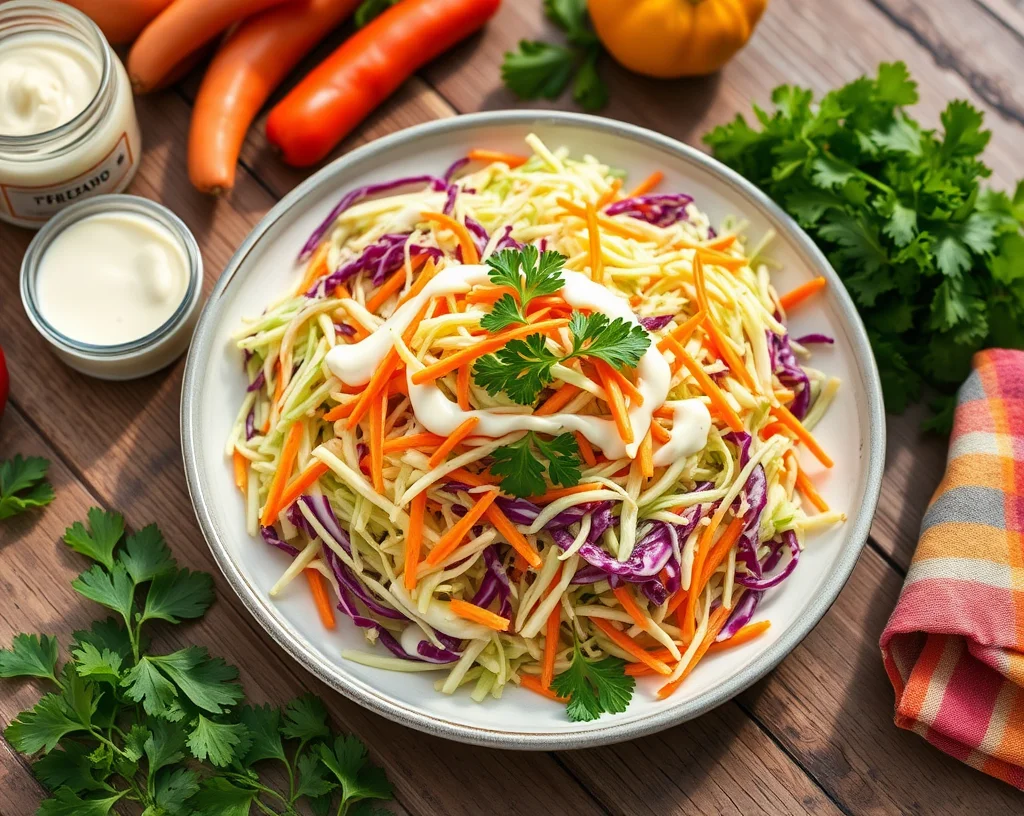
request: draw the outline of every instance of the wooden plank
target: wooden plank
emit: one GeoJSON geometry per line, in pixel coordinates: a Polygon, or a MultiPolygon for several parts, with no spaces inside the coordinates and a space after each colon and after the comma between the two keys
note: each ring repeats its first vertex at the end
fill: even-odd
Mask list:
{"type": "MultiPolygon", "coordinates": [[[[43,616],[29,618],[7,604],[0,604],[9,616],[1,638],[30,625],[65,632],[85,621],[63,611],[75,606],[68,582],[82,565],[54,543],[69,521],[83,517],[86,505],[95,501],[124,510],[130,524],[159,523],[181,563],[215,573],[220,601],[209,615],[186,634],[240,667],[252,699],[283,701],[308,688],[322,695],[340,726],[361,736],[386,767],[405,806],[416,813],[476,813],[478,801],[516,802],[535,809],[551,806],[565,812],[595,813],[601,811],[570,775],[548,755],[536,753],[505,754],[458,745],[409,730],[367,712],[303,673],[249,616],[218,573],[196,524],[182,477],[177,427],[182,361],[169,371],[133,383],[109,384],[82,377],[57,362],[30,326],[16,298],[4,298],[0,308],[14,404],[33,417],[57,451],[69,461],[97,498],[78,492],[74,511],[45,513],[39,526],[4,548],[5,572],[20,583],[6,597],[43,599],[54,606],[43,616]],[[524,788],[522,778],[534,783],[524,788]]],[[[168,95],[139,103],[148,150],[132,192],[159,197],[187,222],[200,240],[207,265],[207,288],[252,224],[274,201],[243,173],[234,204],[210,201],[191,191],[179,170],[187,110],[180,97],[168,95]]],[[[0,280],[16,292],[17,270],[29,233],[3,226],[0,241],[6,249],[0,261],[0,280]]],[[[16,420],[10,407],[3,423],[8,429],[16,420]]],[[[178,632],[166,644],[184,642],[178,632]]]]}
{"type": "Polygon", "coordinates": [[[919,736],[896,728],[892,721],[894,696],[879,656],[878,640],[900,591],[901,579],[871,548],[866,548],[853,575],[834,606],[807,638],[773,673],[740,696],[740,703],[771,730],[800,763],[847,812],[858,814],[908,812],[927,814],[1019,814],[1024,806],[1024,793],[978,772],[931,747],[919,736]]]}
{"type": "MultiPolygon", "coordinates": [[[[155,519],[167,533],[179,559],[190,566],[214,571],[212,560],[197,529],[181,476],[177,432],[181,362],[168,372],[133,383],[101,383],[80,376],[59,364],[27,323],[19,305],[7,299],[0,306],[0,321],[14,330],[6,349],[12,377],[14,403],[33,417],[43,432],[101,502],[125,510],[130,523],[142,524],[155,519]],[[66,397],[55,403],[51,394],[62,393],[66,397]]],[[[382,754],[406,807],[417,813],[472,813],[479,801],[497,801],[557,812],[595,813],[597,805],[548,754],[487,751],[432,739],[367,713],[311,680],[282,653],[250,618],[218,575],[220,602],[195,631],[198,639],[243,668],[253,698],[280,700],[312,685],[324,696],[338,720],[382,754]],[[252,654],[267,655],[266,666],[250,663],[252,654]],[[531,779],[525,791],[520,780],[531,779]],[[473,767],[471,776],[459,769],[473,767]]],[[[212,202],[191,191],[182,175],[174,172],[186,112],[183,100],[172,96],[143,102],[148,142],[156,147],[148,152],[133,191],[159,195],[197,232],[207,264],[207,287],[247,229],[273,202],[244,172],[232,200],[212,202]]],[[[786,767],[797,790],[801,774],[769,739],[755,729],[756,736],[746,736],[770,767],[786,767]]],[[[14,281],[16,264],[29,235],[8,228],[0,237],[10,236],[14,251],[0,259],[0,279],[14,281]]],[[[740,760],[725,754],[720,762],[731,778],[743,779],[745,787],[756,786],[759,782],[740,760]]],[[[42,547],[34,530],[23,541],[25,548],[52,556],[53,543],[42,547]]],[[[708,716],[706,729],[721,732],[728,724],[722,710],[708,716]]],[[[13,573],[39,576],[51,570],[38,561],[31,569],[12,566],[13,573]]],[[[61,524],[81,516],[89,499],[83,497],[75,511],[60,514],[61,524]]],[[[618,809],[628,792],[608,790],[608,800],[618,809]]],[[[815,802],[814,786],[804,778],[802,795],[815,802]]],[[[18,595],[44,592],[42,585],[25,586],[18,595]]],[[[62,528],[44,532],[42,541],[53,542],[62,528]]],[[[733,708],[731,718],[744,718],[733,708]]],[[[58,573],[49,582],[64,580],[58,573]]]]}
{"type": "Polygon", "coordinates": [[[1024,39],[1024,0],[974,0],[975,4],[986,13],[990,14],[993,18],[1024,39]]]}
{"type": "Polygon", "coordinates": [[[985,8],[983,3],[966,3],[961,0],[869,0],[896,25],[907,32],[932,55],[938,65],[957,73],[967,82],[975,93],[1008,120],[1024,126],[1024,91],[1015,80],[1024,59],[1024,40],[1019,32],[985,8]]]}

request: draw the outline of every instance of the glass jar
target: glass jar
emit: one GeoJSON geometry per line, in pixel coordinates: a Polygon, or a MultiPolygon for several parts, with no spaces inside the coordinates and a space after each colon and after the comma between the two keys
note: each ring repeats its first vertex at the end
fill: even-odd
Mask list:
{"type": "MultiPolygon", "coordinates": [[[[20,287],[23,304],[29,319],[63,362],[82,373],[105,380],[126,380],[144,376],[168,366],[188,348],[198,315],[203,278],[203,267],[199,248],[192,233],[183,222],[166,207],[148,199],[130,195],[111,195],[80,202],[65,210],[44,226],[30,243],[21,266],[20,287]],[[45,305],[39,296],[38,280],[43,257],[52,243],[68,228],[94,215],[123,213],[149,220],[168,233],[183,253],[188,265],[188,282],[181,301],[168,319],[147,335],[125,342],[112,345],[99,345],[74,339],[61,332],[47,319],[45,305]]],[[[117,258],[111,258],[112,265],[116,265],[117,258]]]]}
{"type": "Polygon", "coordinates": [[[57,127],[30,135],[0,135],[0,219],[23,227],[38,228],[63,208],[82,199],[104,193],[117,193],[127,188],[141,160],[141,137],[128,75],[97,26],[78,10],[53,0],[9,0],[0,4],[0,54],[31,37],[56,38],[95,59],[100,82],[94,96],[77,115],[57,127]]]}

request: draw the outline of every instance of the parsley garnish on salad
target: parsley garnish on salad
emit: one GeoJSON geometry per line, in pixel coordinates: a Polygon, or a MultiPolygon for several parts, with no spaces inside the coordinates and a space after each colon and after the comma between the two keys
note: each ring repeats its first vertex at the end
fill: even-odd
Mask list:
{"type": "Polygon", "coordinates": [[[548,477],[552,483],[566,487],[577,486],[581,477],[581,462],[578,444],[572,433],[564,433],[547,440],[533,432],[528,432],[523,438],[512,444],[500,447],[494,451],[491,472],[502,477],[501,488],[504,493],[519,497],[537,496],[548,490],[544,480],[545,464],[548,477]]]}
{"type": "Polygon", "coordinates": [[[203,615],[214,599],[211,575],[179,568],[155,524],[127,536],[122,516],[93,507],[88,513],[88,525],[76,521],[65,533],[65,544],[95,562],[72,583],[77,592],[117,613],[73,634],[69,660],[60,667],[57,639],[46,635],[16,634],[10,649],[0,649],[0,678],[41,678],[54,686],[32,709],[22,712],[6,727],[5,736],[19,752],[38,755],[32,770],[53,795],[42,802],[39,814],[107,814],[120,801],[148,814],[243,814],[254,806],[262,812],[298,816],[303,801],[315,813],[348,814],[356,802],[391,798],[391,789],[383,771],[369,761],[364,745],[354,736],[332,736],[323,702],[308,694],[283,707],[240,705],[244,696],[236,668],[195,645],[162,655],[149,650],[148,623],[156,618],[171,624],[203,615]],[[261,780],[262,763],[286,766],[287,788],[279,792],[261,780]]]}
{"type": "Polygon", "coordinates": [[[51,462],[43,457],[24,457],[16,454],[13,459],[0,462],[0,520],[6,519],[32,508],[45,506],[54,500],[54,488],[45,478],[51,462]]]}
{"type": "Polygon", "coordinates": [[[973,353],[990,345],[1024,349],[1024,182],[1018,184],[1014,196],[982,188],[980,181],[992,172],[979,159],[992,134],[982,128],[983,114],[964,101],[952,101],[940,116],[942,132],[927,128],[904,111],[918,101],[917,87],[902,62],[881,64],[875,77],[863,77],[814,101],[812,91],[783,85],[773,91],[774,112],[753,108],[761,129],[754,129],[740,116],[704,137],[716,157],[746,176],[786,208],[823,248],[851,294],[867,326],[882,380],[887,409],[898,412],[920,397],[923,383],[945,394],[951,407],[953,391],[968,373],[973,353]]]}
{"type": "Polygon", "coordinates": [[[554,678],[551,687],[552,691],[560,697],[567,698],[567,716],[571,722],[596,720],[603,713],[611,714],[624,712],[627,708],[635,687],[635,679],[625,674],[625,661],[611,656],[595,661],[585,658],[576,640],[572,662],[569,668],[554,678]]]}
{"type": "Polygon", "coordinates": [[[491,332],[496,332],[510,325],[528,323],[523,311],[533,298],[556,293],[565,284],[561,274],[567,259],[558,252],[548,251],[541,253],[533,245],[526,245],[520,250],[506,249],[487,258],[484,263],[490,267],[489,278],[495,285],[512,287],[516,292],[516,297],[506,293],[495,304],[491,312],[480,320],[481,328],[491,332]]]}

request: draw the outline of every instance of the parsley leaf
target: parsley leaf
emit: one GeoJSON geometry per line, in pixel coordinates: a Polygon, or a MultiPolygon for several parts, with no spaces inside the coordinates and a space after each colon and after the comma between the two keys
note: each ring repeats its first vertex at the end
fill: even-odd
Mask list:
{"type": "Polygon", "coordinates": [[[190,572],[187,568],[170,573],[165,572],[155,577],[149,588],[142,615],[142,620],[159,619],[178,624],[181,619],[197,618],[203,615],[213,601],[213,579],[208,573],[198,572],[190,572]]]}
{"type": "Polygon", "coordinates": [[[76,522],[65,531],[64,542],[73,550],[97,562],[109,569],[114,567],[113,551],[124,533],[124,521],[122,516],[117,513],[104,511],[96,506],[88,510],[89,532],[81,522],[76,522]]]}
{"type": "Polygon", "coordinates": [[[58,653],[58,645],[55,638],[44,635],[39,636],[23,634],[19,634],[14,637],[11,649],[0,649],[0,678],[29,677],[47,678],[56,681],[56,665],[58,653]]]}
{"type": "Polygon", "coordinates": [[[322,700],[311,694],[306,694],[291,701],[286,705],[283,716],[282,734],[286,737],[306,741],[328,736],[330,731],[327,725],[327,713],[322,700]]]}
{"type": "Polygon", "coordinates": [[[569,328],[573,341],[573,349],[569,357],[592,357],[600,359],[617,369],[636,366],[640,359],[650,346],[651,338],[649,333],[640,325],[618,317],[610,321],[606,315],[597,312],[586,317],[579,312],[573,312],[570,318],[569,328]]]}
{"type": "Polygon", "coordinates": [[[323,796],[336,788],[337,784],[329,780],[326,775],[326,769],[317,754],[309,752],[301,755],[297,763],[298,771],[298,777],[297,794],[315,798],[323,796]]]}
{"type": "Polygon", "coordinates": [[[150,656],[143,656],[134,667],[130,669],[121,681],[127,697],[134,702],[141,702],[147,714],[164,717],[173,721],[179,720],[185,715],[177,701],[178,692],[174,685],[159,671],[150,656]]]}
{"type": "Polygon", "coordinates": [[[125,567],[136,584],[144,583],[175,568],[176,564],[167,547],[159,528],[154,524],[150,524],[138,532],[126,538],[124,546],[119,555],[119,560],[125,567]]]}
{"type": "Polygon", "coordinates": [[[490,268],[488,275],[493,284],[514,288],[517,298],[507,294],[498,300],[491,312],[481,320],[481,326],[488,331],[496,332],[510,325],[528,323],[523,310],[534,297],[553,294],[565,284],[561,274],[566,258],[558,252],[548,251],[541,253],[533,245],[527,245],[520,249],[505,249],[488,257],[485,262],[490,268]]]}
{"type": "Polygon", "coordinates": [[[625,674],[623,660],[613,657],[606,657],[597,662],[584,658],[577,641],[574,645],[574,655],[569,668],[554,678],[551,688],[560,697],[568,698],[567,715],[571,722],[596,720],[602,713],[620,713],[626,711],[635,687],[635,679],[625,674]]]}
{"type": "Polygon", "coordinates": [[[320,756],[323,763],[337,778],[342,788],[342,810],[346,803],[367,799],[389,799],[392,794],[392,789],[382,769],[370,762],[365,745],[359,739],[349,735],[342,735],[336,738],[333,747],[326,745],[320,745],[320,756]]]}
{"type": "Polygon", "coordinates": [[[153,803],[171,816],[190,816],[195,813],[191,806],[191,800],[200,790],[199,775],[193,770],[188,768],[180,767],[175,769],[162,772],[156,774],[153,795],[153,803]]]}
{"type": "Polygon", "coordinates": [[[553,483],[568,487],[579,483],[581,463],[578,444],[572,433],[565,433],[546,441],[533,432],[528,432],[523,438],[511,444],[497,448],[492,455],[491,473],[502,477],[501,488],[507,494],[519,497],[535,496],[544,493],[547,489],[544,477],[546,459],[548,476],[553,483]],[[534,450],[534,446],[540,452],[539,456],[534,450]]]}
{"type": "Polygon", "coordinates": [[[120,670],[123,660],[122,656],[108,649],[101,651],[91,643],[85,643],[71,654],[75,659],[77,673],[83,677],[88,677],[98,681],[104,681],[117,685],[120,680],[120,670]]]}
{"type": "MultiPolygon", "coordinates": [[[[917,87],[903,63],[880,64],[875,77],[863,77],[825,95],[817,104],[811,91],[783,85],[772,93],[773,112],[754,107],[757,129],[740,117],[704,136],[715,156],[751,180],[795,216],[828,256],[867,324],[889,411],[899,411],[920,397],[923,383],[948,397],[969,372],[972,353],[989,346],[1024,348],[1024,333],[1014,329],[1024,323],[1024,275],[1008,273],[1024,263],[1024,181],[1011,196],[982,188],[991,171],[979,160],[992,135],[983,128],[983,114],[965,101],[951,101],[940,115],[941,128],[937,131],[914,120],[904,108],[918,101],[917,87]]],[[[948,425],[942,416],[933,427],[948,425]]]]}
{"type": "Polygon", "coordinates": [[[522,339],[512,340],[496,352],[481,357],[473,368],[474,380],[493,396],[504,391],[514,402],[524,405],[531,405],[535,403],[540,393],[552,381],[551,368],[561,360],[546,347],[547,339],[543,334],[534,334],[522,339]]]}
{"type": "Polygon", "coordinates": [[[72,587],[81,595],[120,613],[126,622],[130,624],[135,586],[124,566],[118,562],[109,572],[96,564],[72,582],[72,587]]]}
{"type": "Polygon", "coordinates": [[[53,797],[46,799],[42,802],[38,811],[39,816],[105,816],[110,813],[113,806],[129,791],[125,790],[113,795],[105,797],[84,799],[68,788],[59,789],[53,797]]]}
{"type": "Polygon", "coordinates": [[[13,459],[0,462],[0,520],[11,517],[31,508],[44,506],[52,502],[55,494],[52,486],[45,478],[50,462],[42,457],[24,457],[16,454],[13,459]]]}
{"type": "Polygon", "coordinates": [[[6,729],[4,735],[17,751],[27,754],[52,751],[64,736],[70,733],[87,730],[87,725],[81,722],[69,708],[63,698],[59,695],[51,693],[44,696],[31,710],[22,712],[6,729]]]}
{"type": "Polygon", "coordinates": [[[173,682],[182,693],[198,708],[216,714],[222,713],[243,697],[241,686],[231,681],[238,677],[237,668],[228,665],[220,658],[211,658],[204,647],[192,646],[167,655],[152,656],[147,659],[173,682]]]}
{"type": "Polygon", "coordinates": [[[99,790],[111,790],[110,786],[97,780],[94,775],[95,765],[90,758],[91,749],[79,742],[70,740],[60,749],[53,750],[36,760],[32,766],[33,772],[43,785],[52,791],[64,787],[76,792],[99,790]]]}
{"type": "Polygon", "coordinates": [[[215,722],[200,714],[186,743],[194,757],[201,761],[209,760],[211,764],[220,767],[225,767],[244,755],[250,744],[248,729],[241,723],[225,723],[215,722]]]}
{"type": "Polygon", "coordinates": [[[239,718],[249,731],[252,743],[243,761],[248,768],[252,763],[265,759],[277,759],[283,762],[287,762],[281,737],[280,724],[280,711],[266,704],[262,706],[244,706],[239,713],[239,718]]]}
{"type": "Polygon", "coordinates": [[[574,78],[573,99],[586,110],[596,110],[608,103],[607,88],[597,72],[597,63],[603,49],[591,26],[585,0],[545,0],[544,6],[547,17],[565,33],[569,47],[536,41],[520,41],[516,52],[506,52],[501,71],[502,80],[510,90],[522,99],[557,98],[574,78]]]}
{"type": "Polygon", "coordinates": [[[214,777],[203,781],[199,791],[190,801],[195,813],[201,813],[205,816],[249,816],[252,805],[257,797],[257,791],[241,787],[222,777],[214,777]]]}

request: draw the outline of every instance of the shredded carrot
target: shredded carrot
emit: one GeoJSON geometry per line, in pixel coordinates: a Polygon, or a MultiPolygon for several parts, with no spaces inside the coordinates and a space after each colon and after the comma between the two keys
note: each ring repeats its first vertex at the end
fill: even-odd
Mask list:
{"type": "MultiPolygon", "coordinates": [[[[597,219],[600,228],[607,232],[624,238],[645,241],[652,240],[642,229],[602,214],[598,214],[597,219]]],[[[586,209],[564,198],[556,199],[556,204],[575,216],[586,220],[586,209]]]]}
{"type": "Polygon", "coordinates": [[[454,233],[462,252],[462,263],[467,265],[479,263],[480,258],[475,244],[465,225],[453,218],[442,213],[424,212],[421,216],[426,220],[436,223],[454,233]]]}
{"type": "Polygon", "coordinates": [[[832,468],[835,462],[827,455],[813,436],[793,414],[785,406],[772,406],[771,413],[802,442],[821,464],[827,468],[832,468]]]}
{"type": "Polygon", "coordinates": [[[459,599],[454,599],[449,602],[450,610],[458,616],[485,626],[496,631],[508,631],[511,624],[510,620],[473,604],[459,599]]]}
{"type": "Polygon", "coordinates": [[[392,453],[399,452],[411,449],[428,448],[434,448],[444,442],[444,437],[429,433],[418,433],[405,436],[397,437],[390,439],[384,441],[382,447],[383,453],[392,453]]]}
{"type": "Polygon", "coordinates": [[[343,299],[347,298],[351,298],[351,294],[347,288],[343,283],[340,283],[335,286],[333,293],[333,297],[343,299]]]}
{"type": "Polygon", "coordinates": [[[786,430],[786,426],[780,422],[776,421],[769,423],[762,428],[760,432],[761,436],[766,439],[774,435],[783,434],[786,430]]]}
{"type": "Polygon", "coordinates": [[[447,474],[447,478],[455,481],[464,483],[474,487],[492,486],[498,484],[498,480],[486,474],[479,474],[471,473],[463,468],[459,468],[447,474]]]}
{"type": "Polygon", "coordinates": [[[706,281],[703,264],[701,257],[698,253],[693,260],[693,271],[695,292],[699,311],[708,314],[708,301],[706,287],[706,281]]]}
{"type": "Polygon", "coordinates": [[[666,676],[671,675],[672,670],[665,662],[654,658],[644,649],[625,633],[618,630],[608,621],[593,616],[590,621],[599,629],[616,645],[621,649],[650,667],[659,674],[666,676]]]}
{"type": "Polygon", "coordinates": [[[549,699],[562,703],[568,702],[569,698],[560,697],[543,684],[540,678],[535,675],[529,675],[524,673],[519,675],[520,683],[521,686],[528,689],[549,699]]]}
{"type": "Polygon", "coordinates": [[[278,359],[274,365],[275,386],[272,401],[272,405],[277,405],[280,403],[284,387],[280,359],[278,359]]]}
{"type": "Polygon", "coordinates": [[[580,453],[584,461],[587,465],[592,467],[597,464],[595,453],[589,441],[581,432],[575,431],[574,433],[580,453]]]}
{"type": "Polygon", "coordinates": [[[245,495],[247,489],[248,477],[248,460],[235,448],[232,456],[234,480],[236,485],[241,492],[245,495]]]}
{"type": "Polygon", "coordinates": [[[597,199],[594,206],[596,211],[599,211],[612,202],[620,191],[622,186],[622,180],[619,178],[614,178],[608,189],[597,199]]]}
{"type": "Polygon", "coordinates": [[[485,516],[516,552],[518,556],[522,558],[527,566],[537,569],[541,566],[542,560],[537,551],[496,504],[491,504],[486,510],[485,516]]]}
{"type": "Polygon", "coordinates": [[[328,274],[327,257],[329,253],[330,245],[330,241],[323,241],[316,249],[310,260],[303,278],[297,291],[299,294],[309,291],[317,280],[321,277],[328,274]]]}
{"type": "Polygon", "coordinates": [[[745,521],[742,516],[737,516],[732,521],[718,540],[711,549],[702,569],[697,595],[701,593],[713,574],[726,559],[729,552],[739,539],[745,525],[745,521]]]}
{"type": "Polygon", "coordinates": [[[452,450],[468,436],[472,433],[475,428],[479,423],[479,417],[474,415],[468,418],[457,427],[445,440],[437,450],[433,453],[428,462],[429,468],[436,468],[441,464],[452,450]]]}
{"type": "Polygon", "coordinates": [[[516,296],[516,291],[511,286],[489,286],[485,288],[474,289],[465,295],[465,302],[472,304],[491,304],[496,302],[506,294],[516,296]]]}
{"type": "Polygon", "coordinates": [[[660,184],[664,178],[664,174],[660,171],[654,171],[627,195],[628,198],[634,198],[645,194],[652,190],[660,184]]]}
{"type": "Polygon", "coordinates": [[[654,474],[653,451],[653,440],[652,433],[649,429],[638,449],[638,459],[641,472],[645,478],[651,478],[654,474]]]}
{"type": "Polygon", "coordinates": [[[601,489],[604,486],[599,483],[586,483],[570,487],[556,488],[550,490],[539,496],[531,497],[531,501],[536,504],[547,504],[563,497],[589,491],[601,489]]]}
{"type": "Polygon", "coordinates": [[[293,503],[313,484],[328,471],[329,467],[316,459],[290,482],[280,497],[280,507],[283,509],[288,507],[293,503]]]}
{"type": "Polygon", "coordinates": [[[274,473],[260,520],[263,526],[270,526],[284,507],[280,502],[281,498],[286,486],[287,480],[294,466],[302,436],[303,426],[302,422],[296,422],[290,428],[283,445],[277,468],[274,473]]]}
{"type": "Polygon", "coordinates": [[[730,369],[750,392],[755,395],[759,394],[759,390],[749,372],[738,355],[723,335],[708,312],[704,322],[705,328],[730,369]]]}
{"type": "Polygon", "coordinates": [[[680,344],[685,344],[689,339],[695,329],[703,322],[705,315],[704,311],[699,311],[681,325],[674,329],[659,342],[658,346],[659,350],[664,351],[668,348],[668,342],[669,338],[673,339],[680,344]]]}
{"type": "Polygon", "coordinates": [[[561,604],[556,604],[549,614],[545,629],[545,640],[542,661],[542,669],[540,681],[543,687],[549,688],[554,677],[554,667],[560,633],[561,615],[561,604]]]}
{"type": "Polygon", "coordinates": [[[461,410],[468,411],[471,409],[470,400],[470,381],[471,367],[467,364],[458,369],[456,382],[457,402],[461,410]]]}
{"type": "Polygon", "coordinates": [[[662,426],[659,423],[652,421],[650,431],[654,441],[656,441],[660,444],[664,444],[671,440],[671,434],[662,426]]]}
{"type": "Polygon", "coordinates": [[[524,164],[528,161],[528,157],[521,155],[486,149],[472,149],[467,154],[467,158],[473,161],[479,161],[487,163],[502,162],[506,164],[513,169],[518,167],[524,164]]]}
{"type": "Polygon", "coordinates": [[[325,413],[323,419],[328,422],[333,422],[347,417],[352,413],[359,399],[354,399],[336,406],[325,413]]]}
{"type": "Polygon", "coordinates": [[[779,303],[786,312],[814,294],[826,287],[827,283],[825,278],[819,276],[801,285],[779,297],[779,303]]]}
{"type": "Polygon", "coordinates": [[[432,258],[429,258],[421,271],[409,289],[401,297],[399,301],[400,306],[406,302],[419,294],[437,273],[439,269],[432,258]]]}
{"type": "Polygon", "coordinates": [[[638,605],[627,587],[621,585],[612,589],[613,593],[620,604],[636,625],[645,631],[648,631],[651,624],[638,605]]]}
{"type": "Polygon", "coordinates": [[[738,236],[734,233],[728,233],[719,236],[704,243],[702,247],[709,249],[721,251],[729,248],[734,244],[738,236]]]}
{"type": "Polygon", "coordinates": [[[740,419],[728,402],[724,394],[718,386],[703,369],[681,346],[677,351],[680,360],[697,382],[700,387],[709,398],[730,429],[736,432],[742,432],[743,426],[740,419]]]}
{"type": "MultiPolygon", "coordinates": [[[[387,385],[391,378],[402,365],[401,361],[395,348],[391,348],[380,365],[374,372],[356,406],[351,413],[348,420],[347,427],[350,431],[355,428],[369,409],[374,399],[387,385]]],[[[430,307],[430,303],[425,303],[403,334],[403,342],[409,343],[418,325],[430,307]]]]}
{"type": "Polygon", "coordinates": [[[382,393],[372,400],[369,411],[369,440],[371,477],[374,488],[379,494],[383,494],[384,490],[383,467],[383,423],[387,408],[387,393],[382,393]]]}
{"type": "Polygon", "coordinates": [[[628,397],[632,405],[639,406],[643,405],[644,401],[643,395],[637,388],[622,372],[617,370],[609,365],[607,368],[610,375],[618,384],[624,396],[628,397]]]}
{"type": "Polygon", "coordinates": [[[563,383],[551,396],[534,411],[534,415],[550,415],[557,412],[571,401],[582,389],[570,383],[563,383]]]}
{"type": "Polygon", "coordinates": [[[559,328],[568,324],[568,319],[557,319],[526,325],[520,325],[489,337],[469,348],[463,349],[411,375],[413,384],[420,385],[434,380],[451,372],[460,366],[499,349],[511,340],[552,328],[559,328]]]}
{"type": "Polygon", "coordinates": [[[707,633],[680,677],[659,689],[658,696],[663,699],[674,693],[708,650],[725,624],[732,610],[722,606],[710,614],[707,633]]]}
{"type": "Polygon", "coordinates": [[[428,555],[426,560],[431,566],[435,566],[454,551],[461,543],[464,537],[479,520],[497,497],[497,490],[483,493],[467,513],[440,538],[428,555]]]}
{"type": "Polygon", "coordinates": [[[675,248],[687,248],[692,249],[709,264],[727,269],[731,271],[735,271],[749,264],[749,260],[743,257],[735,257],[706,247],[698,243],[690,241],[685,238],[678,238],[674,245],[675,248]]]}
{"type": "Polygon", "coordinates": [[[596,359],[593,362],[608,398],[608,405],[613,417],[619,436],[626,445],[631,444],[635,438],[631,422],[621,388],[610,372],[610,366],[602,360],[596,359]]]}
{"type": "Polygon", "coordinates": [[[430,258],[425,252],[410,256],[410,263],[408,269],[404,263],[378,289],[366,302],[365,308],[373,314],[393,295],[403,287],[409,270],[414,271],[421,267],[430,258]]]}
{"type": "Polygon", "coordinates": [[[685,606],[684,610],[680,611],[681,619],[680,628],[682,629],[683,639],[688,642],[692,640],[694,633],[696,603],[700,595],[702,576],[704,572],[704,567],[710,552],[714,535],[724,516],[725,511],[720,508],[711,518],[710,522],[698,540],[691,569],[690,587],[687,593],[685,606]]]}
{"type": "Polygon", "coordinates": [[[597,214],[593,205],[586,204],[586,218],[588,234],[589,252],[589,262],[592,280],[602,283],[604,279],[604,269],[600,238],[600,232],[597,221],[597,214]]]}
{"type": "Polygon", "coordinates": [[[318,570],[307,568],[303,570],[306,575],[319,616],[324,627],[329,630],[335,630],[336,624],[334,612],[327,591],[325,578],[318,570]]]}
{"type": "Polygon", "coordinates": [[[796,479],[796,487],[813,506],[820,512],[826,512],[830,509],[828,505],[807,476],[804,471],[798,468],[796,479]]]}
{"type": "Polygon", "coordinates": [[[405,546],[405,569],[403,581],[405,588],[410,592],[415,589],[417,580],[417,569],[421,556],[424,518],[427,498],[427,491],[423,490],[412,499],[409,518],[409,527],[406,535],[405,546]]]}
{"type": "Polygon", "coordinates": [[[741,628],[729,639],[719,642],[712,642],[706,651],[709,653],[720,652],[753,640],[767,630],[771,625],[769,620],[764,620],[749,624],[741,628]]]}
{"type": "Polygon", "coordinates": [[[639,294],[633,294],[629,299],[630,306],[635,308],[641,304],[644,299],[643,295],[639,294]]]}

